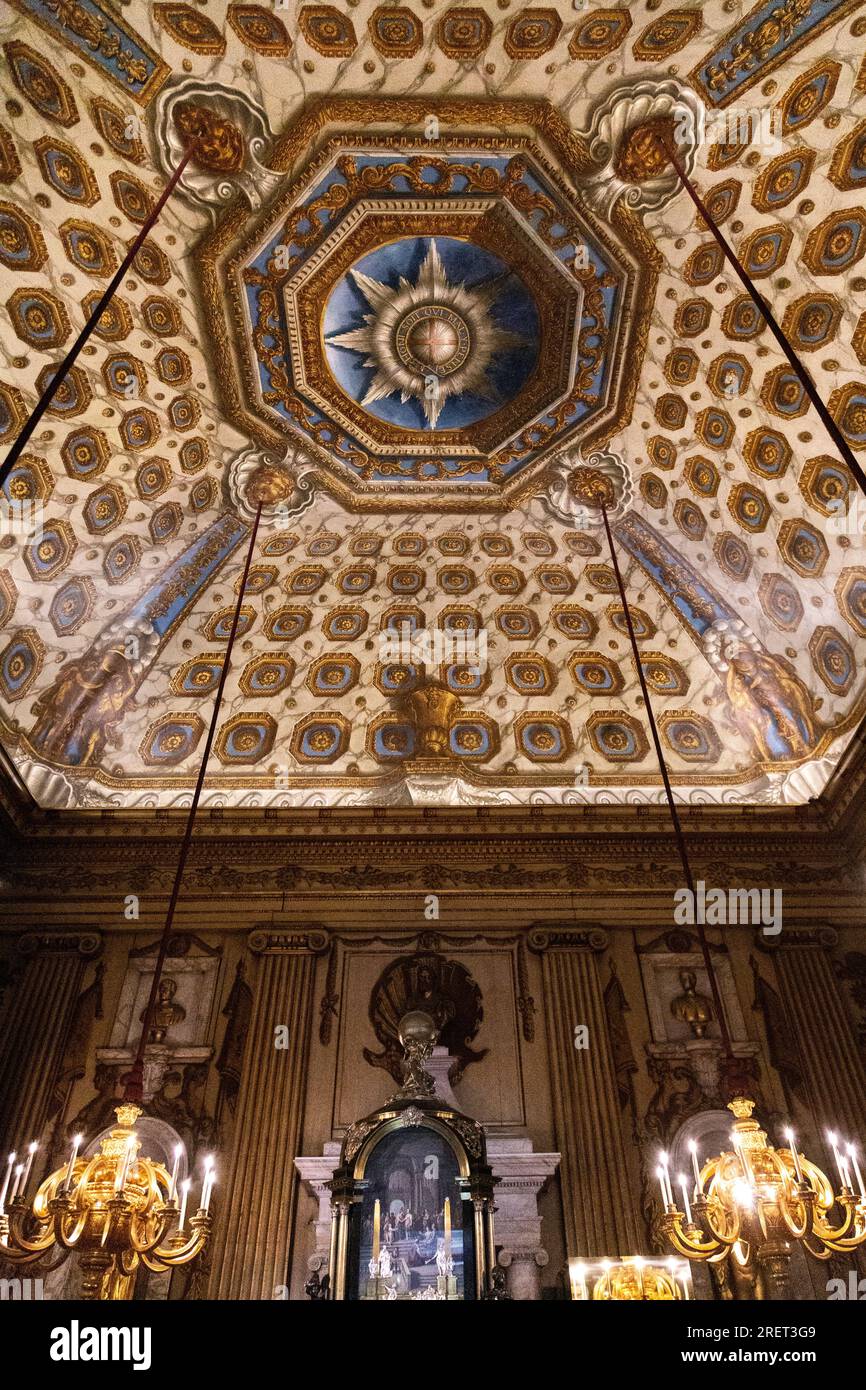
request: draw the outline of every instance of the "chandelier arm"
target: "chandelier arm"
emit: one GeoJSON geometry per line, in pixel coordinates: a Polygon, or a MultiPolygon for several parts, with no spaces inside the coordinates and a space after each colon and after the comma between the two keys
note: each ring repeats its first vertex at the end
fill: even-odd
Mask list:
{"type": "Polygon", "coordinates": [[[162,1219],[134,1212],[129,1224],[129,1246],[138,1256],[155,1247],[159,1240],[164,1223],[162,1219]],[[158,1223],[155,1231],[151,1235],[152,1223],[158,1223]]]}
{"type": "Polygon", "coordinates": [[[54,1241],[53,1222],[37,1218],[42,1229],[40,1233],[29,1240],[24,1234],[24,1217],[30,1214],[30,1208],[24,1207],[19,1210],[17,1203],[10,1208],[8,1224],[9,1235],[14,1242],[15,1247],[30,1253],[41,1254],[52,1245],[54,1241]]]}
{"type": "Polygon", "coordinates": [[[816,1223],[815,1234],[830,1248],[839,1252],[847,1252],[860,1248],[866,1240],[866,1219],[861,1223],[858,1217],[858,1208],[852,1205],[847,1208],[845,1222],[838,1228],[832,1229],[827,1226],[816,1223]],[[854,1230],[854,1235],[847,1235],[853,1226],[854,1230]]]}
{"type": "Polygon", "coordinates": [[[814,1214],[813,1205],[808,1202],[802,1202],[804,1217],[802,1225],[797,1224],[790,1210],[790,1205],[786,1196],[781,1192],[779,1199],[779,1209],[784,1223],[789,1233],[797,1240],[803,1240],[814,1228],[814,1214]]]}
{"type": "Polygon", "coordinates": [[[671,1214],[666,1230],[668,1236],[678,1253],[688,1257],[704,1259],[710,1258],[717,1254],[730,1243],[716,1232],[708,1220],[709,1232],[698,1226],[693,1226],[699,1238],[694,1240],[684,1233],[684,1214],[677,1211],[671,1214]],[[703,1244],[703,1238],[709,1238],[710,1244],[703,1244]]]}
{"type": "Polygon", "coordinates": [[[50,1242],[40,1248],[26,1248],[6,1244],[4,1238],[0,1236],[0,1260],[9,1262],[17,1265],[32,1263],[39,1259],[50,1246],[50,1242]]]}
{"type": "Polygon", "coordinates": [[[846,1211],[845,1219],[839,1226],[834,1228],[827,1221],[815,1220],[814,1229],[819,1238],[829,1243],[841,1240],[846,1237],[851,1227],[855,1209],[848,1207],[846,1211]]]}
{"type": "Polygon", "coordinates": [[[171,1267],[157,1259],[151,1253],[143,1252],[139,1256],[140,1262],[150,1271],[156,1273],[167,1273],[171,1267]]]}
{"type": "Polygon", "coordinates": [[[208,1234],[206,1229],[195,1229],[185,1245],[175,1248],[155,1246],[148,1253],[150,1257],[160,1260],[168,1267],[186,1263],[194,1257],[203,1246],[208,1234]]]}
{"type": "Polygon", "coordinates": [[[828,1241],[827,1243],[831,1249],[838,1253],[847,1253],[859,1249],[862,1245],[864,1238],[866,1238],[866,1231],[860,1235],[846,1239],[828,1241]]]}
{"type": "Polygon", "coordinates": [[[58,1212],[55,1216],[55,1237],[58,1243],[68,1250],[73,1250],[77,1245],[87,1224],[88,1218],[88,1212],[85,1208],[80,1215],[73,1222],[68,1234],[64,1229],[64,1220],[69,1214],[65,1212],[58,1212]]]}
{"type": "Polygon", "coordinates": [[[805,1249],[816,1259],[824,1261],[829,1260],[834,1252],[830,1247],[823,1243],[819,1248],[815,1248],[808,1237],[804,1237],[803,1244],[805,1249]]]}
{"type": "Polygon", "coordinates": [[[707,1234],[713,1239],[730,1248],[740,1237],[741,1223],[737,1212],[734,1222],[726,1222],[727,1229],[723,1231],[717,1230],[708,1214],[706,1217],[707,1234]]]}
{"type": "Polygon", "coordinates": [[[688,1243],[675,1229],[668,1232],[669,1241],[676,1251],[685,1258],[703,1260],[713,1259],[721,1254],[727,1248],[724,1242],[716,1242],[706,1246],[688,1243]]]}

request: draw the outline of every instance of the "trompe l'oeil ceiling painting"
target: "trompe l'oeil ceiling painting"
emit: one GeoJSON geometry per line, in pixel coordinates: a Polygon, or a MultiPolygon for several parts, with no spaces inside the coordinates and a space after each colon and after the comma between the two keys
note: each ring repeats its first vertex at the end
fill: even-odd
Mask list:
{"type": "Polygon", "coordinates": [[[0,14],[5,109],[0,114],[0,431],[10,445],[194,136],[197,152],[6,485],[7,499],[33,507],[39,530],[0,538],[0,717],[4,749],[41,805],[95,808],[183,805],[192,792],[230,627],[253,514],[245,486],[264,461],[291,480],[289,498],[263,512],[204,801],[245,806],[562,803],[658,799],[660,780],[603,527],[574,494],[573,471],[588,459],[609,478],[616,498],[612,526],[671,778],[687,801],[800,803],[821,792],[865,712],[866,602],[862,497],[764,322],[665,161],[634,130],[687,123],[686,169],[806,364],[852,449],[866,450],[866,7],[851,0],[773,0],[766,4],[522,6],[514,0],[465,7],[429,0],[402,5],[102,4],[92,0],[12,0],[0,14]]]}

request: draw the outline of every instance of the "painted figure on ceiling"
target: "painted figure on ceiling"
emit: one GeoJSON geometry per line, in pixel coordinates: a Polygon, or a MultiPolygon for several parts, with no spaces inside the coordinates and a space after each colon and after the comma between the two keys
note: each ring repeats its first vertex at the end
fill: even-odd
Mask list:
{"type": "Polygon", "coordinates": [[[705,650],[711,664],[724,681],[729,704],[736,723],[755,746],[762,759],[769,761],[793,760],[806,757],[817,742],[819,734],[812,698],[789,662],[766,651],[742,622],[719,622],[705,635],[705,650]]]}
{"type": "Polygon", "coordinates": [[[123,650],[116,646],[91,650],[79,660],[67,663],[52,684],[33,705],[37,718],[29,737],[32,747],[54,763],[70,766],[92,765],[100,760],[113,725],[119,721],[137,683],[137,678],[123,650]]]}

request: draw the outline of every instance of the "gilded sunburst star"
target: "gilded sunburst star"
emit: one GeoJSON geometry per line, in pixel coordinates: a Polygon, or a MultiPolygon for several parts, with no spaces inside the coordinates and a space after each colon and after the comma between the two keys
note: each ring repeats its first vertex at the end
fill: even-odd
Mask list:
{"type": "Polygon", "coordinates": [[[470,288],[449,281],[433,238],[413,285],[402,275],[395,289],[355,269],[350,273],[373,310],[365,316],[365,326],[330,337],[328,342],[366,355],[364,365],[376,371],[361,403],[365,406],[399,391],[402,403],[414,398],[421,403],[429,429],[434,429],[447,399],[467,393],[496,400],[496,390],[486,374],[496,354],[525,342],[519,335],[497,325],[489,310],[501,292],[504,275],[470,288]]]}

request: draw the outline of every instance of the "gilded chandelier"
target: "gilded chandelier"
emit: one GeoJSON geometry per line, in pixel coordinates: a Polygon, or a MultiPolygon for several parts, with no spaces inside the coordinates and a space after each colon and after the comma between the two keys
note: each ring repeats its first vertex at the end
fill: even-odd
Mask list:
{"type": "Polygon", "coordinates": [[[690,1273],[688,1264],[670,1257],[667,1261],[630,1256],[617,1261],[606,1260],[594,1263],[578,1260],[570,1262],[569,1271],[572,1300],[577,1301],[686,1301],[690,1299],[689,1285],[690,1273]]]}
{"type": "Polygon", "coordinates": [[[664,1207],[662,1227],[674,1249],[690,1260],[718,1262],[730,1253],[741,1269],[753,1263],[755,1256],[767,1269],[772,1283],[780,1283],[789,1254],[789,1240],[799,1241],[815,1258],[828,1259],[834,1254],[853,1250],[866,1241],[866,1190],[854,1146],[846,1145],[844,1152],[834,1134],[828,1135],[838,1168],[840,1187],[838,1194],[822,1170],[798,1152],[792,1130],[786,1132],[789,1148],[774,1149],[752,1114],[754,1101],[740,1096],[728,1105],[735,1117],[731,1135],[731,1149],[701,1165],[692,1144],[693,1184],[682,1174],[676,1178],[682,1209],[675,1199],[665,1154],[657,1171],[664,1207]]]}
{"type": "Polygon", "coordinates": [[[181,1150],[178,1145],[171,1175],[162,1164],[140,1155],[141,1144],[134,1126],[141,1112],[137,1105],[125,1104],[116,1108],[117,1124],[102,1141],[100,1153],[79,1159],[80,1136],[74,1140],[70,1159],[41,1184],[31,1206],[26,1199],[27,1178],[36,1146],[31,1144],[28,1165],[15,1168],[8,1210],[5,1204],[16,1155],[11,1154],[0,1199],[0,1258],[24,1264],[40,1258],[55,1244],[78,1253],[83,1276],[84,1299],[122,1299],[130,1296],[133,1278],[140,1264],[158,1273],[194,1260],[207,1239],[213,1222],[208,1210],[215,1176],[212,1159],[206,1161],[199,1209],[188,1217],[190,1179],[177,1184],[181,1150]]]}

